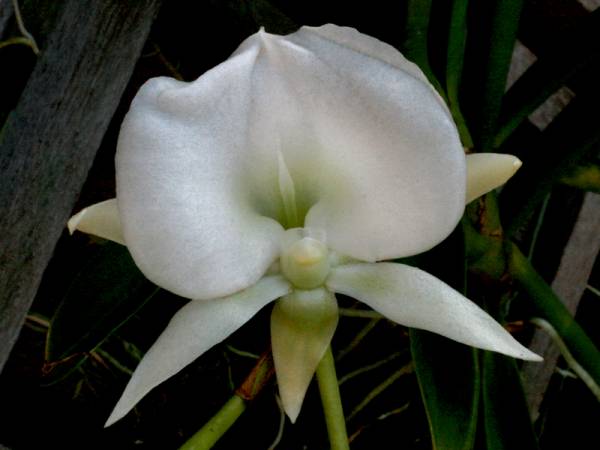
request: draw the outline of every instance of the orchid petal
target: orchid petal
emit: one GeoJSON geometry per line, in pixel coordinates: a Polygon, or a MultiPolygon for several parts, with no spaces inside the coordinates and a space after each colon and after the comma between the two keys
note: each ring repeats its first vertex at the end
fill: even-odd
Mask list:
{"type": "Polygon", "coordinates": [[[184,297],[199,299],[214,298],[231,294],[247,287],[259,280],[278,256],[279,235],[283,232],[282,226],[255,207],[256,200],[244,179],[247,158],[251,158],[247,142],[247,127],[252,126],[250,111],[250,79],[259,48],[255,46],[243,51],[207,73],[194,83],[185,83],[166,78],[151,79],[140,89],[122,126],[116,159],[117,177],[117,198],[126,241],[136,263],[147,277],[160,286],[184,297]]]}
{"type": "Polygon", "coordinates": [[[517,342],[507,331],[482,309],[446,284],[435,277],[419,269],[405,265],[392,263],[379,263],[375,264],[353,264],[334,268],[326,283],[327,287],[333,291],[353,297],[363,302],[390,319],[405,326],[428,330],[465,344],[487,350],[495,351],[513,357],[534,361],[541,361],[540,357],[517,342]]]}
{"type": "Polygon", "coordinates": [[[314,200],[305,220],[305,226],[324,229],[328,237],[328,245],[334,250],[361,260],[372,261],[410,255],[427,250],[443,240],[455,226],[464,208],[465,170],[464,154],[457,132],[446,107],[419,69],[390,46],[351,29],[328,25],[320,28],[303,28],[288,37],[270,37],[266,53],[273,71],[270,86],[278,86],[271,96],[262,91],[272,105],[281,97],[285,102],[278,109],[278,121],[298,134],[310,134],[310,140],[303,136],[284,141],[303,145],[285,145],[284,156],[296,185],[298,197],[314,200]]]}
{"type": "Polygon", "coordinates": [[[272,350],[279,389],[283,407],[290,420],[294,422],[299,414],[307,389],[318,365],[330,343],[338,321],[338,314],[337,303],[332,293],[322,288],[307,291],[296,290],[291,294],[281,299],[276,303],[271,316],[271,330],[272,350]]]}
{"type": "Polygon", "coordinates": [[[107,421],[105,426],[109,426],[124,416],[153,388],[178,372],[206,351],[230,335],[246,322],[268,303],[290,292],[289,283],[280,276],[269,276],[262,279],[252,287],[228,297],[211,300],[192,300],[177,312],[158,339],[145,355],[132,376],[122,395],[107,421]]]}
{"type": "Polygon", "coordinates": [[[133,258],[147,277],[162,287],[189,298],[208,298],[230,294],[257,281],[277,257],[277,244],[286,215],[280,186],[292,186],[286,175],[293,181],[298,217],[307,226],[325,230],[330,247],[342,254],[369,261],[414,254],[435,246],[453,229],[463,212],[465,193],[465,160],[456,129],[445,107],[416,66],[387,45],[350,29],[331,26],[316,29],[304,28],[286,37],[259,32],[246,40],[231,58],[190,84],[160,77],[143,85],[125,119],[119,141],[117,159],[118,202],[124,234],[133,258]],[[281,171],[283,160],[288,173],[281,171]]]}
{"type": "Polygon", "coordinates": [[[466,204],[507,182],[516,172],[521,167],[522,163],[518,158],[512,155],[491,153],[478,153],[466,155],[467,169],[467,183],[466,204]]]}
{"type": "Polygon", "coordinates": [[[416,64],[406,59],[397,49],[386,43],[370,36],[363,34],[352,28],[346,27],[342,27],[331,24],[327,24],[319,27],[304,27],[300,30],[318,35],[339,45],[377,59],[408,73],[412,76],[428,85],[442,107],[447,113],[450,118],[451,114],[444,101],[435,89],[429,82],[426,76],[416,64]]]}
{"type": "Polygon", "coordinates": [[[123,235],[117,205],[116,199],[111,199],[90,206],[82,210],[70,218],[67,225],[70,233],[73,234],[76,230],[104,238],[125,245],[125,241],[123,235]]]}

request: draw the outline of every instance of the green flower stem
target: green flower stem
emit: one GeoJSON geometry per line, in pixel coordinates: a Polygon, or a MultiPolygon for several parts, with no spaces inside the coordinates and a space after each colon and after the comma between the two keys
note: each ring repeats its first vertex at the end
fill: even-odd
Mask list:
{"type": "Polygon", "coordinates": [[[244,411],[246,407],[245,401],[237,395],[233,395],[223,407],[197,432],[179,449],[182,450],[201,450],[210,449],[235,422],[244,411]]]}
{"type": "Polygon", "coordinates": [[[330,444],[332,450],[348,450],[349,446],[344,415],[340,395],[338,382],[335,369],[334,360],[330,346],[326,352],[318,366],[316,371],[316,375],[323,406],[328,433],[330,444]]]}
{"type": "Polygon", "coordinates": [[[246,408],[248,402],[252,401],[262,390],[266,385],[274,373],[274,369],[272,357],[269,352],[262,355],[249,375],[235,393],[208,422],[187,441],[180,448],[180,450],[206,450],[211,448],[235,422],[239,418],[246,408]]]}

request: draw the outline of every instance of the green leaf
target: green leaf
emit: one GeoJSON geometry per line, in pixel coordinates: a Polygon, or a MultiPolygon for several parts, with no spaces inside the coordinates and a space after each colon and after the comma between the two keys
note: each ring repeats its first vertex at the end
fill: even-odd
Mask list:
{"type": "Polygon", "coordinates": [[[481,123],[479,136],[481,151],[489,151],[492,147],[505,88],[521,12],[524,0],[493,0],[492,16],[486,50],[488,60],[484,62],[485,66],[480,117],[481,123]]]}
{"type": "Polygon", "coordinates": [[[459,99],[459,95],[462,76],[467,35],[467,14],[468,0],[454,0],[452,8],[448,38],[447,60],[446,67],[446,89],[449,107],[456,123],[460,134],[463,145],[468,148],[473,147],[473,143],[460,107],[459,99]]]}
{"type": "Polygon", "coordinates": [[[600,8],[585,17],[575,30],[558,42],[558,46],[535,62],[515,83],[508,91],[503,101],[499,129],[495,139],[495,147],[499,147],[526,118],[551,95],[576,75],[599,61],[600,57],[600,39],[598,39],[598,29],[600,29],[600,8]]]}
{"type": "Polygon", "coordinates": [[[411,349],[416,373],[429,423],[433,449],[438,450],[465,450],[473,448],[477,424],[479,397],[479,369],[477,361],[477,350],[454,342],[429,332],[411,329],[410,334],[411,349]]]}
{"type": "Polygon", "coordinates": [[[527,259],[514,244],[509,244],[509,273],[528,295],[536,314],[549,322],[561,337],[574,357],[585,370],[592,376],[596,383],[600,383],[600,351],[586,333],[575,320],[551,288],[535,270],[527,259]]]}
{"type": "Polygon", "coordinates": [[[431,0],[408,0],[407,5],[407,14],[403,52],[406,57],[413,62],[418,65],[439,94],[445,99],[445,94],[440,83],[435,76],[429,62],[428,43],[428,34],[431,11],[431,0]]]}
{"type": "Polygon", "coordinates": [[[580,189],[600,194],[600,164],[590,162],[577,166],[570,172],[563,176],[560,180],[563,184],[580,189]]]}
{"type": "Polygon", "coordinates": [[[600,144],[600,127],[598,127],[597,116],[588,112],[594,110],[600,102],[600,93],[594,84],[586,90],[581,90],[577,95],[555,119],[534,141],[527,144],[514,143],[513,146],[529,145],[530,152],[522,157],[523,167],[504,188],[501,195],[502,212],[508,234],[512,235],[529,220],[536,207],[540,205],[555,183],[568,174],[580,163],[597,155],[600,144]]]}
{"type": "Polygon", "coordinates": [[[483,355],[482,370],[482,403],[484,415],[485,438],[488,450],[505,450],[522,449],[527,450],[539,448],[533,429],[518,370],[514,359],[492,352],[485,351],[483,355]]]}
{"type": "Polygon", "coordinates": [[[112,243],[106,243],[76,277],[53,316],[48,333],[46,344],[46,361],[59,361],[92,351],[141,308],[158,289],[144,277],[133,261],[126,247],[112,243]]]}

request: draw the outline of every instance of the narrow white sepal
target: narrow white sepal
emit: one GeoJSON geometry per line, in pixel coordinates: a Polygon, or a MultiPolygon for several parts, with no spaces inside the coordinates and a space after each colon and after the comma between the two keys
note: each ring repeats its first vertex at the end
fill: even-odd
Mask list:
{"type": "Polygon", "coordinates": [[[507,182],[523,164],[516,156],[506,154],[486,153],[478,153],[466,155],[467,169],[467,179],[466,204],[500,186],[507,182]]]}
{"type": "Polygon", "coordinates": [[[332,339],[338,320],[338,312],[337,303],[333,294],[325,289],[320,288],[309,290],[297,290],[277,302],[273,310],[271,318],[271,330],[272,350],[278,385],[283,408],[293,424],[298,416],[307,390],[317,367],[332,339]]]}
{"type": "Polygon", "coordinates": [[[513,338],[503,327],[477,305],[437,278],[419,269],[402,264],[390,263],[363,263],[341,266],[333,268],[326,284],[330,290],[353,297],[363,302],[390,319],[402,325],[431,331],[467,345],[497,352],[517,358],[534,361],[542,361],[541,357],[530,351],[513,338]]]}
{"type": "Polygon", "coordinates": [[[113,198],[90,206],[85,208],[70,218],[67,224],[70,234],[73,234],[76,230],[111,240],[120,244],[125,245],[125,241],[123,236],[116,199],[113,198]]]}
{"type": "Polygon", "coordinates": [[[290,292],[290,285],[283,277],[276,275],[265,277],[251,287],[230,296],[213,300],[192,300],[177,312],[159,338],[148,351],[136,369],[105,425],[109,426],[124,416],[152,389],[178,372],[206,351],[226,338],[244,324],[268,303],[290,292]]]}

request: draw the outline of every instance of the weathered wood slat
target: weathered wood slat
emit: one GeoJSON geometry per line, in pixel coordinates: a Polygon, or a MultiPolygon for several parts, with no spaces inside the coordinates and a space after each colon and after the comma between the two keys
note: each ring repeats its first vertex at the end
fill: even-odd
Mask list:
{"type": "Polygon", "coordinates": [[[65,0],[61,13],[14,112],[9,118],[0,141],[0,369],[1,370],[16,339],[57,241],[71,212],[105,132],[133,70],[162,0],[65,0]]]}
{"type": "Polygon", "coordinates": [[[6,27],[9,21],[13,15],[13,7],[12,0],[0,0],[0,39],[3,39],[6,27]]]}

